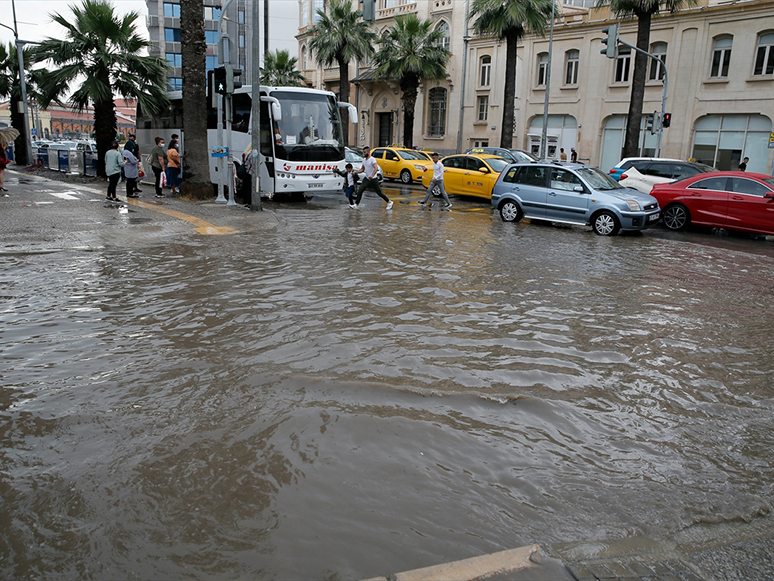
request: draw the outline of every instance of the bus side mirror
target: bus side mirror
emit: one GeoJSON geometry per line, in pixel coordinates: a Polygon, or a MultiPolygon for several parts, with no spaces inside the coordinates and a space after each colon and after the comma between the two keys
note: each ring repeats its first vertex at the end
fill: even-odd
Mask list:
{"type": "Polygon", "coordinates": [[[339,102],[338,104],[340,108],[347,108],[349,112],[349,116],[351,124],[358,124],[358,118],[357,111],[355,107],[349,103],[343,102],[339,102]]]}
{"type": "Polygon", "coordinates": [[[282,111],[281,106],[279,102],[276,98],[268,96],[261,96],[261,101],[270,103],[272,115],[275,121],[282,121],[282,111]]]}

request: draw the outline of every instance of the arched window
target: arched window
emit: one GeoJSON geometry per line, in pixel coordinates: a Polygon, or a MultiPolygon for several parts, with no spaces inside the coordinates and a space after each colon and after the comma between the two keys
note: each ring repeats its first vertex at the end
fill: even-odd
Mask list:
{"type": "Polygon", "coordinates": [[[665,65],[667,56],[667,43],[659,42],[651,45],[651,53],[658,57],[658,60],[649,59],[651,63],[649,78],[649,80],[662,80],[664,73],[663,69],[665,65]]]}
{"type": "Polygon", "coordinates": [[[480,86],[485,87],[490,86],[491,78],[491,56],[487,55],[480,58],[480,86]]]}
{"type": "Polygon", "coordinates": [[[545,86],[547,78],[548,57],[548,53],[538,53],[537,70],[537,86],[545,86]]]}
{"type": "Polygon", "coordinates": [[[766,32],[759,35],[758,40],[755,60],[754,73],[755,76],[766,75],[770,75],[774,74],[774,32],[766,32]]]}
{"type": "Polygon", "coordinates": [[[429,113],[428,120],[428,137],[443,137],[445,134],[445,123],[447,95],[447,89],[440,87],[435,87],[428,92],[428,109],[429,113]]]}
{"type": "Polygon", "coordinates": [[[715,39],[713,49],[710,77],[715,78],[724,78],[728,76],[733,37],[729,36],[723,36],[715,39]]]}
{"type": "Polygon", "coordinates": [[[442,36],[441,37],[438,44],[440,46],[446,50],[450,50],[450,29],[449,25],[445,21],[441,21],[437,26],[436,30],[440,32],[442,36]]]}
{"type": "Polygon", "coordinates": [[[570,50],[566,52],[566,66],[565,85],[578,85],[578,79],[579,55],[579,50],[570,50]]]}

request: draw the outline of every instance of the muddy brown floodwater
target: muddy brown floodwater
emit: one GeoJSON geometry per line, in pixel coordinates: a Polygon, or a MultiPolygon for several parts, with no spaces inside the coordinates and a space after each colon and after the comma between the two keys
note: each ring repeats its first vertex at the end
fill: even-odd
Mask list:
{"type": "Polygon", "coordinates": [[[375,204],[355,212],[344,207],[268,205],[280,223],[270,234],[188,238],[132,247],[0,255],[0,386],[0,577],[7,579],[350,579],[381,575],[528,544],[643,536],[666,538],[699,525],[768,519],[772,508],[774,440],[774,258],[745,250],[746,240],[725,248],[653,236],[596,237],[587,230],[504,223],[487,209],[455,204],[455,212],[426,211],[399,204],[389,213],[375,204]]]}

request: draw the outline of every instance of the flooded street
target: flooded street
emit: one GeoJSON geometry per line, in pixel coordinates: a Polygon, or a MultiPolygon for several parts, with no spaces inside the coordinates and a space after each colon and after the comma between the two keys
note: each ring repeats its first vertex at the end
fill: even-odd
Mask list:
{"type": "Polygon", "coordinates": [[[700,526],[757,521],[771,531],[774,473],[774,244],[770,241],[671,236],[664,231],[602,239],[588,229],[505,223],[484,203],[455,200],[452,212],[418,207],[418,190],[387,211],[376,197],[359,210],[348,210],[341,195],[303,205],[269,203],[262,214],[245,212],[245,221],[277,223],[271,230],[207,237],[193,233],[151,237],[85,248],[1,253],[0,362],[0,578],[12,579],[355,579],[387,574],[524,545],[641,536],[665,540],[700,526]]]}

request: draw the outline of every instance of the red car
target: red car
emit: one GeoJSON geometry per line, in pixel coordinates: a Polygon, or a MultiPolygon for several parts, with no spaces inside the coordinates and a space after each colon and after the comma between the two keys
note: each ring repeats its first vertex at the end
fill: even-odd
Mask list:
{"type": "Polygon", "coordinates": [[[657,199],[662,211],[662,220],[669,229],[679,230],[690,224],[703,225],[756,233],[774,234],[774,177],[768,175],[748,172],[724,171],[718,172],[701,173],[675,182],[655,185],[650,194],[657,199]]]}

